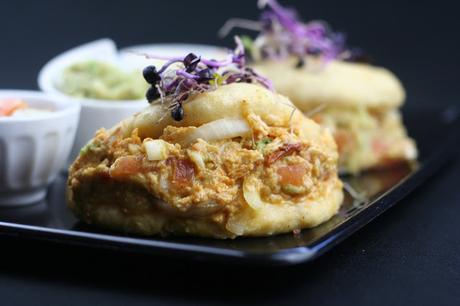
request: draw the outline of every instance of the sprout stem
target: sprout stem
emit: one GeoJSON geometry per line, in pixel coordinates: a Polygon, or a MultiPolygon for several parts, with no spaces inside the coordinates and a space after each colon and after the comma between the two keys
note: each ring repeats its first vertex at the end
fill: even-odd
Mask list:
{"type": "Polygon", "coordinates": [[[245,19],[239,18],[232,18],[226,21],[226,22],[221,28],[218,32],[218,36],[221,38],[225,37],[235,28],[239,28],[256,31],[262,31],[263,27],[262,26],[262,22],[245,19]]]}

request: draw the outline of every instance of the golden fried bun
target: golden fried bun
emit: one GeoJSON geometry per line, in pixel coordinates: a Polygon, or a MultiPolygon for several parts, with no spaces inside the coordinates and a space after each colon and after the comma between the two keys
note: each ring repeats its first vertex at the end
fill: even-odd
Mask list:
{"type": "Polygon", "coordinates": [[[339,167],[341,172],[355,174],[368,169],[385,168],[391,167],[407,161],[415,160],[418,154],[415,142],[409,137],[403,124],[400,112],[396,109],[382,112],[376,112],[372,110],[364,108],[349,108],[327,107],[320,112],[312,116],[312,119],[329,129],[333,134],[337,144],[339,153],[339,167]]]}
{"type": "Polygon", "coordinates": [[[339,61],[323,64],[307,61],[307,66],[300,68],[295,67],[296,60],[292,58],[284,61],[266,61],[257,63],[254,67],[259,73],[272,80],[276,89],[280,93],[289,97],[297,107],[308,115],[313,112],[312,118],[332,132],[337,143],[340,157],[339,164],[341,172],[355,174],[370,169],[388,167],[398,163],[417,158],[417,149],[414,141],[409,138],[403,124],[398,107],[404,102],[405,92],[399,80],[389,71],[385,69],[368,65],[339,61]]]}
{"type": "Polygon", "coordinates": [[[264,61],[254,65],[256,71],[272,80],[278,92],[288,97],[300,110],[307,112],[316,106],[324,104],[342,107],[353,107],[362,106],[375,109],[387,109],[401,106],[405,99],[405,92],[403,86],[396,76],[387,69],[364,64],[353,63],[341,61],[333,61],[329,63],[306,65],[301,68],[295,68],[296,59],[291,58],[283,61],[264,61]]]}
{"type": "Polygon", "coordinates": [[[337,149],[331,134],[293,108],[288,99],[257,85],[241,83],[233,83],[189,98],[183,105],[185,115],[183,121],[173,121],[163,105],[153,104],[143,111],[127,119],[108,131],[101,129],[83,149],[70,169],[68,183],[68,202],[71,209],[79,219],[87,223],[123,232],[144,235],[191,235],[219,238],[234,238],[238,236],[266,236],[316,226],[326,221],[336,214],[342,202],[342,185],[337,175],[337,149]]]}

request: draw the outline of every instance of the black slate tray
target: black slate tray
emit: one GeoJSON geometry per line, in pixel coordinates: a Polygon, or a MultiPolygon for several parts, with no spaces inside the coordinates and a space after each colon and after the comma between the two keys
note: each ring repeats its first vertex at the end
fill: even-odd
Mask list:
{"type": "Polygon", "coordinates": [[[304,230],[299,234],[287,234],[264,238],[240,238],[233,240],[217,240],[186,237],[178,238],[164,238],[156,237],[148,239],[142,237],[124,236],[117,233],[104,231],[82,224],[75,219],[65,205],[65,175],[60,176],[50,187],[46,200],[27,207],[0,209],[0,234],[21,238],[43,240],[64,245],[80,245],[84,247],[106,249],[115,251],[140,252],[160,256],[173,256],[195,260],[210,260],[239,263],[247,263],[265,265],[290,265],[310,261],[323,253],[368,223],[400,200],[433,174],[450,158],[456,156],[458,152],[460,126],[459,113],[456,106],[441,110],[430,109],[406,111],[405,116],[405,123],[411,135],[417,142],[420,153],[419,162],[383,171],[373,171],[357,177],[344,177],[343,180],[357,191],[366,193],[368,200],[356,201],[348,195],[338,215],[324,224],[313,229],[304,230]]]}

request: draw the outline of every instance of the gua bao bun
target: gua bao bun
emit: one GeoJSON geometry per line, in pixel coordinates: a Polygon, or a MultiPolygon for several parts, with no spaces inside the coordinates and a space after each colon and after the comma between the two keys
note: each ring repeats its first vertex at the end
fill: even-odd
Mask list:
{"type": "Polygon", "coordinates": [[[242,83],[235,83],[220,86],[214,90],[192,95],[182,103],[184,116],[179,122],[171,118],[161,103],[154,103],[143,111],[125,120],[110,130],[99,130],[70,168],[68,183],[68,205],[78,218],[87,223],[123,232],[144,235],[192,235],[219,238],[234,238],[238,236],[266,236],[316,226],[326,221],[336,214],[342,202],[342,185],[337,175],[338,152],[331,134],[294,108],[288,99],[259,85],[242,83]]]}
{"type": "MultiPolygon", "coordinates": [[[[290,58],[280,61],[266,61],[255,64],[255,69],[260,73],[270,76],[278,91],[289,97],[294,104],[302,111],[307,112],[320,105],[330,105],[334,107],[343,107],[347,108],[360,107],[381,110],[395,109],[401,106],[405,99],[405,92],[403,86],[396,76],[387,69],[366,64],[341,61],[332,61],[326,64],[314,63],[310,66],[296,67],[297,58],[290,58]]],[[[314,62],[315,58],[310,60],[314,62]]]]}
{"type": "Polygon", "coordinates": [[[270,78],[278,92],[289,97],[294,104],[302,111],[307,114],[321,108],[312,118],[332,132],[337,143],[340,155],[339,164],[342,171],[352,173],[357,173],[367,169],[385,167],[401,161],[417,159],[417,151],[415,142],[409,138],[403,124],[399,108],[403,104],[405,97],[405,91],[397,77],[387,69],[364,64],[337,61],[333,61],[318,69],[313,69],[309,67],[295,67],[296,60],[292,58],[281,61],[265,61],[257,64],[253,67],[266,77],[270,78]]]}

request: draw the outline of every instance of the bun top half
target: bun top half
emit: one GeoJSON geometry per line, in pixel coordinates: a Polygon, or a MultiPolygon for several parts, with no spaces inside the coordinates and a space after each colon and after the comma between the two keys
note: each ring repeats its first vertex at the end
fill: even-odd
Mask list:
{"type": "Polygon", "coordinates": [[[340,61],[333,61],[325,65],[314,68],[308,65],[301,68],[295,68],[297,59],[292,58],[282,61],[266,61],[256,64],[253,68],[261,74],[272,80],[277,91],[282,94],[288,96],[299,109],[305,112],[321,104],[342,107],[353,107],[362,106],[377,109],[389,109],[401,106],[405,99],[405,91],[399,79],[391,72],[384,68],[363,64],[340,61]]]}
{"type": "Polygon", "coordinates": [[[232,84],[221,86],[215,90],[198,94],[193,96],[184,102],[183,106],[185,115],[182,121],[176,121],[172,119],[166,107],[157,103],[151,105],[144,110],[123,121],[114,128],[121,128],[123,134],[128,136],[133,130],[137,128],[140,137],[157,138],[162,135],[164,128],[170,125],[179,127],[198,126],[215,120],[228,118],[230,119],[243,118],[247,112],[251,112],[259,116],[268,126],[287,127],[298,124],[302,125],[303,129],[313,134],[320,133],[320,129],[318,125],[311,120],[307,118],[299,112],[287,98],[258,85],[243,83],[232,83],[232,84]]]}

